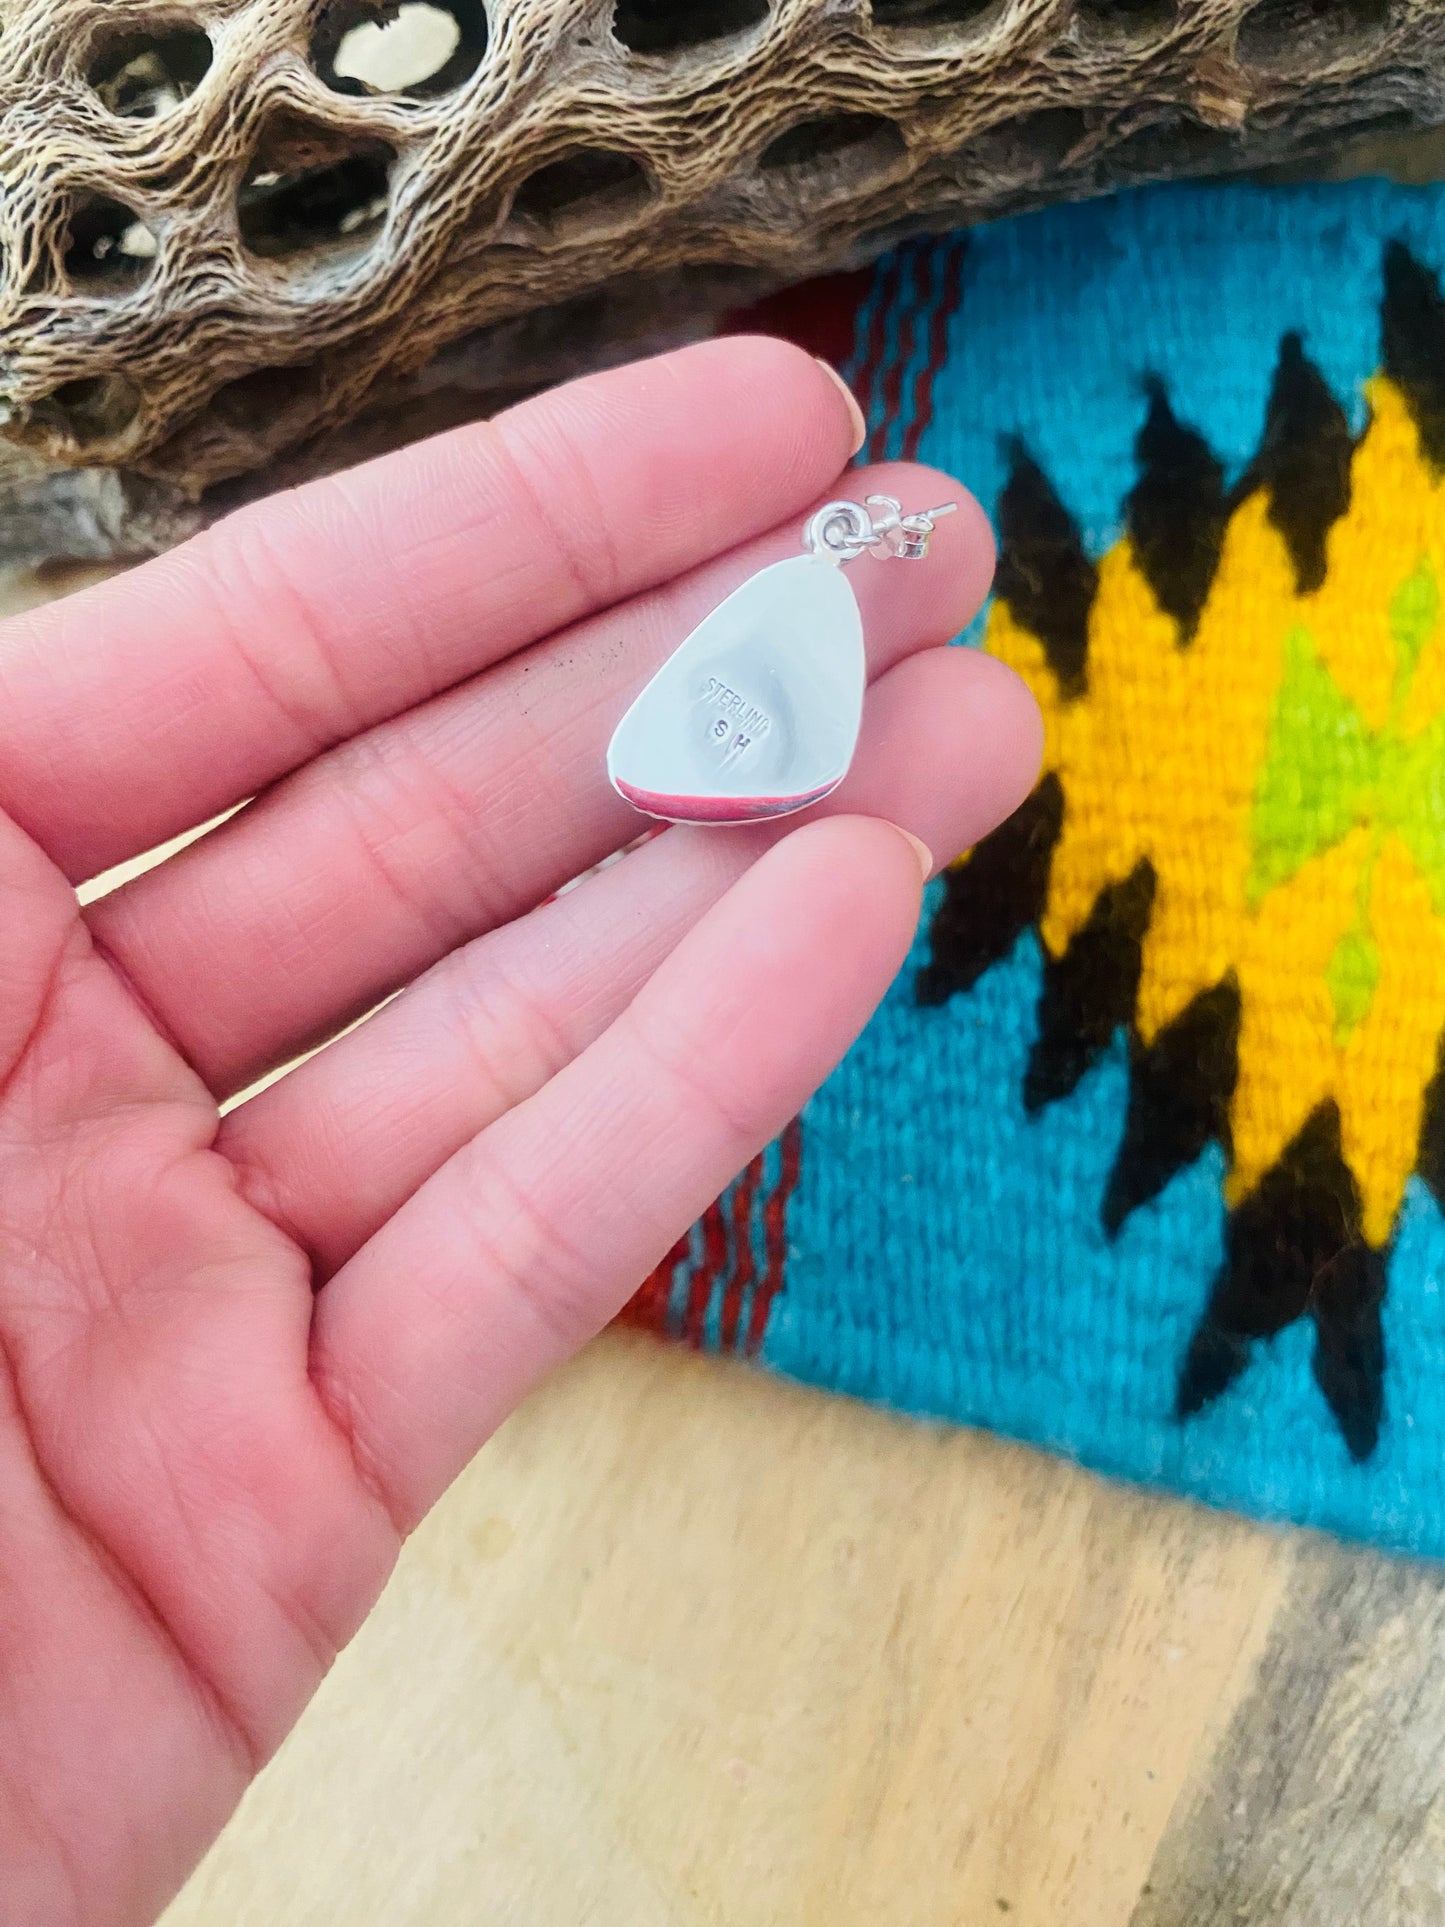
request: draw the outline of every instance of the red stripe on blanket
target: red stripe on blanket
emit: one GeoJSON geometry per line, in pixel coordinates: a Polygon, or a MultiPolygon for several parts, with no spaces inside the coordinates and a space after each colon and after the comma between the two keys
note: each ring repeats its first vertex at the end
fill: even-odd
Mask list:
{"type": "Polygon", "coordinates": [[[943,244],[945,255],[942,293],[931,318],[928,358],[916,388],[914,413],[905,429],[902,445],[903,459],[917,460],[922,437],[933,420],[935,382],[946,358],[949,326],[961,303],[963,270],[967,249],[967,237],[958,236],[943,244]]]}
{"type": "Polygon", "coordinates": [[[781,1140],[782,1168],[779,1182],[764,1206],[765,1245],[767,1256],[767,1267],[763,1281],[755,1291],[745,1344],[746,1355],[755,1356],[760,1349],[773,1304],[783,1286],[787,1249],[787,1210],[800,1178],[802,1158],[802,1120],[795,1119],[786,1129],[781,1140]]]}
{"type": "Polygon", "coordinates": [[[703,1257],[691,1281],[681,1337],[691,1348],[700,1349],[704,1344],[707,1313],[713,1291],[722,1275],[727,1255],[727,1230],[722,1200],[709,1207],[703,1218],[703,1257]]]}
{"type": "Polygon", "coordinates": [[[873,460],[886,459],[890,430],[903,416],[903,384],[914,354],[917,338],[917,318],[919,307],[928,300],[927,271],[930,251],[926,246],[913,244],[900,253],[900,286],[898,292],[901,310],[895,345],[882,382],[882,409],[870,452],[873,460]]]}
{"type": "Polygon", "coordinates": [[[793,342],[838,367],[846,363],[854,350],[858,313],[873,278],[871,269],[823,277],[784,291],[726,317],[719,331],[725,334],[746,333],[769,333],[793,342]]]}
{"type": "Polygon", "coordinates": [[[735,1262],[723,1299],[719,1346],[725,1352],[736,1349],[742,1305],[745,1294],[754,1281],[756,1271],[754,1253],[752,1224],[754,1207],[764,1174],[764,1159],[760,1157],[753,1160],[736,1183],[732,1198],[732,1210],[735,1262]]]}

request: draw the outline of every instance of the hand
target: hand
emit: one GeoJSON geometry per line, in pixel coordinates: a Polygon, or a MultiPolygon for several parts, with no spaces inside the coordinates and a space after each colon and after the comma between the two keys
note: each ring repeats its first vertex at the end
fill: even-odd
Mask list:
{"type": "MultiPolygon", "coordinates": [[[[942,649],[986,593],[992,545],[976,507],[943,523],[926,565],[856,568],[875,680],[856,769],[822,821],[761,831],[670,830],[554,901],[548,898],[643,827],[606,786],[602,759],[612,724],[656,663],[743,576],[796,548],[803,516],[833,488],[854,437],[841,394],[818,364],[779,343],[735,339],[575,384],[500,418],[242,512],[177,553],[0,633],[0,1898],[4,1927],[114,1927],[149,1920],[181,1881],[378,1596],[403,1538],[530,1385],[612,1317],[688,1224],[804,1102],[865,1022],[906,955],[921,903],[916,853],[885,817],[950,858],[1018,803],[1036,773],[1038,718],[1018,682],[978,652],[942,649]],[[159,867],[79,911],[73,886],[253,796],[257,800],[159,867]],[[220,1104],[405,985],[404,995],[223,1119],[220,1104]]],[[[933,502],[954,491],[941,477],[879,470],[851,484],[933,502]]]]}

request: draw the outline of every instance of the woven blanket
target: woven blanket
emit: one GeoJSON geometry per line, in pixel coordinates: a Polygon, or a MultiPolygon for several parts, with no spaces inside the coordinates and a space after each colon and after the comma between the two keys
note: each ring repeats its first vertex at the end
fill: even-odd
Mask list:
{"type": "Polygon", "coordinates": [[[979,1423],[1211,1501],[1432,1554],[1445,1553],[1445,305],[1445,192],[1365,184],[1292,190],[1233,186],[1160,190],[904,247],[875,271],[828,289],[829,326],[849,328],[852,377],[872,416],[871,456],[920,456],[960,475],[994,514],[1002,552],[995,599],[968,639],[1014,664],[1039,697],[1048,730],[1043,780],[1018,815],[932,886],[909,967],[858,1048],[793,1128],[749,1169],[647,1285],[635,1315],[690,1344],[751,1354],[786,1374],[925,1414],[979,1423]]]}

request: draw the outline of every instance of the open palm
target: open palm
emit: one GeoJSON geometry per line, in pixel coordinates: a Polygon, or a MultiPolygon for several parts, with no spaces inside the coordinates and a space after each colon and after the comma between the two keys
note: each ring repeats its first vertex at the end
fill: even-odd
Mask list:
{"type": "MultiPolygon", "coordinates": [[[[375,1600],[405,1535],[529,1385],[612,1315],[689,1222],[797,1108],[850,1043],[905,956],[920,904],[916,854],[881,815],[950,857],[1019,801],[1033,776],[1037,721],[1019,685],[986,658],[940,648],[985,593],[991,548],[976,509],[944,525],[928,567],[857,570],[875,681],[857,767],[827,818],[795,833],[670,831],[554,898],[642,827],[605,785],[601,759],[610,727],[655,664],[742,576],[795,547],[802,516],[835,479],[854,438],[840,394],[808,357],[776,343],[734,340],[583,382],[473,429],[240,514],[176,555],[10,626],[0,639],[0,1912],[5,1927],[117,1927],[149,1919],[179,1883],[375,1600]],[[80,910],[76,884],[252,798],[184,852],[80,910]],[[328,1036],[328,1048],[222,1117],[223,1101],[328,1036]]],[[[882,472],[857,483],[934,502],[939,478],[882,472]]]]}

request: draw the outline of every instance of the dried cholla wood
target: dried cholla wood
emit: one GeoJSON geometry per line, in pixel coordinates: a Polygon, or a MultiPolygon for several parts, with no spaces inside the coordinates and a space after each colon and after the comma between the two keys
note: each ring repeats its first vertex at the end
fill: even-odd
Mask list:
{"type": "Polygon", "coordinates": [[[1147,179],[1293,161],[1355,130],[1445,122],[1445,8],[1436,0],[390,0],[0,0],[0,401],[10,439],[51,463],[118,467],[189,497],[329,437],[452,342],[492,330],[515,351],[514,386],[543,378],[528,344],[611,311],[608,290],[659,282],[681,310],[696,277],[717,301],[869,257],[898,235],[1147,179]],[[412,70],[379,92],[377,48],[396,35],[412,70]]]}
{"type": "Polygon", "coordinates": [[[56,469],[27,456],[22,450],[0,451],[0,568],[29,567],[56,562],[101,562],[129,556],[156,553],[195,532],[205,518],[205,510],[172,487],[112,469],[56,469]]]}
{"type": "Polygon", "coordinates": [[[132,558],[157,553],[192,534],[240,502],[343,468],[464,422],[484,419],[539,388],[632,357],[661,352],[712,332],[718,316],[750,293],[766,293],[774,284],[686,273],[617,282],[593,295],[464,336],[410,375],[382,374],[357,416],[267,459],[264,465],[196,494],[124,469],[56,467],[17,447],[0,445],[0,568],[132,558]]]}
{"type": "MultiPolygon", "coordinates": [[[[460,423],[485,418],[536,389],[635,355],[655,353],[710,332],[711,323],[746,291],[736,278],[683,269],[666,276],[644,277],[462,337],[410,376],[379,378],[357,417],[285,450],[263,467],[213,487],[199,497],[121,469],[51,467],[18,448],[0,449],[0,568],[30,568],[55,562],[117,561],[155,553],[183,539],[241,501],[352,465],[460,423]]],[[[1419,185],[1445,179],[1445,129],[1371,132],[1341,141],[1325,154],[1265,171],[1269,180],[1347,179],[1376,174],[1419,185]]],[[[777,285],[777,276],[762,276],[750,292],[765,295],[777,285]]]]}

